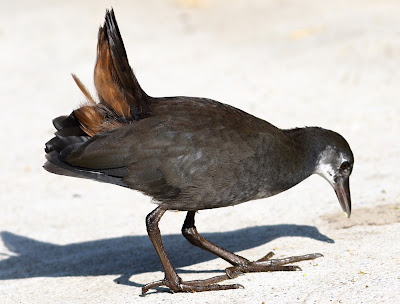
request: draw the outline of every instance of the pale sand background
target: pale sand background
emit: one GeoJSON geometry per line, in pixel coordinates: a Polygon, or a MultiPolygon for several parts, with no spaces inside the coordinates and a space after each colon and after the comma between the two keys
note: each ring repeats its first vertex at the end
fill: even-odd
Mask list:
{"type": "MultiPolygon", "coordinates": [[[[210,1],[64,1],[3,1],[0,12],[0,96],[1,100],[0,209],[0,303],[327,303],[400,303],[400,122],[400,1],[294,1],[210,1]],[[98,27],[103,21],[105,9],[112,5],[115,10],[130,60],[144,89],[153,96],[180,95],[204,96],[228,103],[265,119],[282,128],[309,125],[323,126],[340,132],[352,145],[356,162],[351,181],[353,212],[351,220],[344,218],[333,191],[323,179],[315,176],[281,195],[228,208],[198,212],[197,223],[198,230],[218,244],[255,260],[271,250],[279,257],[320,251],[326,256],[315,261],[298,263],[304,272],[247,274],[234,280],[246,287],[242,290],[188,294],[172,294],[159,290],[143,298],[139,296],[142,284],[162,278],[161,267],[145,231],[144,217],[154,208],[149,199],[136,192],[114,186],[48,174],[41,167],[44,161],[43,147],[54,131],[50,121],[58,115],[67,114],[84,99],[69,75],[73,71],[93,90],[92,80],[98,27]]],[[[184,279],[203,278],[221,273],[228,263],[189,245],[179,233],[185,214],[169,212],[162,218],[161,227],[168,253],[184,279]]]]}

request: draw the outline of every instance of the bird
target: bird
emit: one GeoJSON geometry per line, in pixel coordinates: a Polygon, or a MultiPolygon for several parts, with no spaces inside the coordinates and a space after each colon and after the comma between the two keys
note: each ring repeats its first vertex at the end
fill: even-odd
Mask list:
{"type": "Polygon", "coordinates": [[[94,80],[97,98],[93,97],[78,77],[72,74],[73,78],[87,100],[70,114],[55,118],[52,123],[56,129],[55,136],[45,144],[46,161],[43,168],[51,173],[109,183],[139,191],[150,197],[157,206],[145,219],[147,231],[159,258],[165,274],[163,279],[146,284],[142,288],[143,296],[151,289],[162,286],[166,287],[172,292],[194,292],[243,288],[242,284],[218,284],[248,272],[281,271],[301,270],[298,266],[286,264],[321,257],[319,253],[276,259],[271,252],[258,260],[252,261],[222,248],[205,239],[197,230],[195,223],[195,214],[200,210],[226,207],[254,200],[273,196],[291,188],[314,174],[322,176],[333,187],[343,211],[349,218],[351,213],[351,203],[349,179],[354,163],[354,156],[347,141],[339,133],[319,127],[307,127],[288,129],[280,129],[268,122],[227,104],[205,98],[179,96],[175,97],[150,97],[141,87],[130,65],[113,9],[107,9],[104,24],[99,28],[94,80]],[[182,234],[191,244],[214,254],[230,263],[224,274],[203,280],[185,281],[178,275],[165,250],[159,228],[159,221],[168,209],[187,212],[182,228],[182,234]]]}

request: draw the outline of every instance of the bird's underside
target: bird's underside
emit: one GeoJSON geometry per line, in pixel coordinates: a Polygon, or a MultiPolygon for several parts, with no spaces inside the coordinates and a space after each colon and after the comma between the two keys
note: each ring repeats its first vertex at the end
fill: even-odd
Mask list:
{"type": "Polygon", "coordinates": [[[147,230],[165,271],[165,279],[143,286],[143,295],[152,287],[167,286],[172,292],[220,290],[240,288],[239,284],[221,285],[217,283],[248,272],[287,270],[297,270],[301,268],[285,264],[321,257],[318,253],[280,259],[272,259],[272,252],[257,261],[252,262],[211,243],[198,233],[194,224],[195,211],[229,206],[251,200],[270,196],[288,189],[312,174],[312,164],[305,163],[301,158],[306,152],[295,139],[302,132],[285,132],[262,120],[235,108],[209,99],[184,97],[154,98],[147,95],[140,86],[130,66],[113,10],[107,11],[104,25],[99,29],[96,66],[94,73],[94,80],[99,102],[94,98],[75,75],[75,80],[88,101],[69,115],[56,118],[53,122],[57,130],[54,137],[46,145],[46,161],[44,168],[53,173],[94,180],[118,185],[140,191],[154,199],[160,205],[146,217],[147,230]],[[165,211],[170,209],[188,211],[182,230],[183,235],[191,244],[215,254],[231,264],[224,275],[204,280],[183,282],[172,265],[164,249],[158,224],[165,211]]]}

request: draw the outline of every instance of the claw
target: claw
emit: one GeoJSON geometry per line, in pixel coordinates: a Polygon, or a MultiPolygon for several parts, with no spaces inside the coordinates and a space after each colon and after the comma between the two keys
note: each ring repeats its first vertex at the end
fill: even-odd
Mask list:
{"type": "Polygon", "coordinates": [[[152,282],[147,284],[142,287],[142,296],[145,296],[148,291],[153,288],[163,286],[167,286],[165,280],[160,280],[158,281],[152,282]]]}

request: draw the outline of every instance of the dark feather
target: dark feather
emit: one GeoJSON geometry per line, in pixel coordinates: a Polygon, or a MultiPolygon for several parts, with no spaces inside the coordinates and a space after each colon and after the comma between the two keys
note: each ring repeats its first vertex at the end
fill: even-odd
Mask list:
{"type": "Polygon", "coordinates": [[[140,191],[150,196],[167,209],[194,210],[227,206],[258,198],[265,197],[284,191],[311,174],[311,169],[303,170],[302,150],[297,142],[281,130],[266,122],[231,106],[210,99],[186,97],[152,98],[142,91],[130,67],[113,11],[107,11],[105,24],[99,31],[98,55],[95,71],[95,83],[100,100],[98,104],[89,103],[76,110],[69,116],[55,119],[54,124],[57,129],[56,136],[46,144],[48,163],[44,167],[53,173],[70,175],[112,183],[140,191]]]}
{"type": "Polygon", "coordinates": [[[113,66],[126,101],[131,107],[133,119],[137,120],[147,116],[150,109],[150,103],[147,95],[141,88],[129,64],[125,48],[123,42],[113,10],[106,13],[106,19],[103,28],[106,30],[112,59],[113,66]]]}

